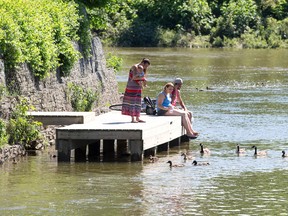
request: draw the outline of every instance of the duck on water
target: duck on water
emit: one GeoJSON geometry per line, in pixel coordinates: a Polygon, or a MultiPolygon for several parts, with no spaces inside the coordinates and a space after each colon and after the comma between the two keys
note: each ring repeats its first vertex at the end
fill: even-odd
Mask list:
{"type": "Polygon", "coordinates": [[[186,165],[182,164],[172,164],[172,161],[169,160],[167,163],[169,163],[170,168],[173,167],[183,167],[186,165]]]}

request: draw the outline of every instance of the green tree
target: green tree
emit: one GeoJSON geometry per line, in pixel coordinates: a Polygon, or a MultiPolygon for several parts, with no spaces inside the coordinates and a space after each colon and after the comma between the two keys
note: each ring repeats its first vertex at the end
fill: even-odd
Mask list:
{"type": "Polygon", "coordinates": [[[288,17],[288,4],[287,0],[276,0],[278,1],[272,0],[255,0],[255,1],[258,6],[259,13],[261,14],[263,19],[267,18],[272,17],[278,20],[282,20],[288,17]]]}
{"type": "Polygon", "coordinates": [[[222,16],[218,19],[218,25],[219,31],[217,36],[238,37],[243,33],[251,28],[252,29],[256,29],[258,24],[260,20],[257,11],[257,7],[254,1],[252,0],[233,0],[228,3],[224,3],[221,9],[222,16]]]}
{"type": "Polygon", "coordinates": [[[8,72],[21,63],[28,63],[33,73],[36,77],[43,78],[47,77],[50,73],[54,72],[59,66],[63,75],[69,74],[69,71],[79,56],[73,45],[73,41],[78,41],[79,22],[80,18],[78,14],[77,5],[73,2],[66,3],[60,0],[13,0],[15,1],[0,0],[0,12],[1,16],[0,23],[0,55],[4,58],[5,68],[8,72]]]}
{"type": "Polygon", "coordinates": [[[134,5],[134,0],[111,0],[109,1],[105,1],[105,4],[100,5],[92,7],[87,10],[89,15],[90,23],[91,30],[96,33],[100,36],[104,43],[112,45],[114,44],[123,32],[127,31],[132,24],[133,20],[137,17],[136,11],[137,11],[134,5]]]}
{"type": "Polygon", "coordinates": [[[213,19],[211,9],[208,4],[206,0],[197,1],[191,0],[184,2],[182,6],[180,7],[181,21],[180,23],[183,25],[184,29],[196,32],[197,35],[206,34],[208,34],[211,29],[213,23],[213,19]]]}

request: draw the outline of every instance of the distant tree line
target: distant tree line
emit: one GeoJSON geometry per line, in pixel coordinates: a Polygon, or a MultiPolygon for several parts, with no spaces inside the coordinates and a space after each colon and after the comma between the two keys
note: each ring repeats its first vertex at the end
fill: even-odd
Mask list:
{"type": "Polygon", "coordinates": [[[233,47],[256,48],[288,48],[288,0],[146,0],[12,0],[0,0],[0,58],[4,59],[5,69],[10,70],[21,63],[27,63],[35,76],[43,79],[58,68],[63,76],[69,76],[70,71],[76,61],[82,57],[86,58],[90,55],[91,33],[100,37],[105,45],[116,46],[150,46],[173,47],[233,47]],[[73,42],[78,42],[81,47],[81,53],[75,50],[73,42]]]}
{"type": "Polygon", "coordinates": [[[91,29],[100,36],[107,45],[124,46],[166,46],[171,47],[175,46],[180,47],[194,46],[201,47],[233,47],[256,48],[288,48],[288,1],[284,0],[100,0],[96,1],[90,0],[81,0],[81,2],[87,6],[90,24],[91,29]]]}

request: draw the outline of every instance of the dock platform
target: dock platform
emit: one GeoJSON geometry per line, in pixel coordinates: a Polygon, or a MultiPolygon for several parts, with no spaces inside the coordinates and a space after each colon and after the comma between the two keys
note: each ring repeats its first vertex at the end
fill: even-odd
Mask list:
{"type": "Polygon", "coordinates": [[[102,155],[106,156],[108,155],[121,157],[121,155],[128,155],[131,161],[138,161],[143,160],[144,153],[154,155],[155,151],[162,149],[166,151],[169,145],[180,145],[181,139],[185,131],[181,125],[181,116],[152,116],[141,113],[141,118],[147,122],[145,123],[131,123],[131,117],[122,115],[120,111],[113,111],[97,116],[93,120],[83,124],[74,124],[56,129],[56,149],[58,152],[58,161],[67,161],[84,159],[88,157],[88,160],[98,158],[102,155]]]}

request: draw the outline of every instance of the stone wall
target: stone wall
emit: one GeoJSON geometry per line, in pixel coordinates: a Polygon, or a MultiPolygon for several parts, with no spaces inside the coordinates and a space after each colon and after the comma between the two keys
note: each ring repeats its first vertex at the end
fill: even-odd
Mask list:
{"type": "MultiPolygon", "coordinates": [[[[33,76],[29,70],[28,66],[24,64],[18,67],[15,71],[5,75],[4,72],[4,66],[3,61],[0,61],[0,85],[6,85],[14,90],[23,96],[27,97],[35,107],[37,111],[73,111],[69,100],[66,99],[67,85],[70,81],[86,89],[89,88],[93,90],[99,94],[99,102],[94,106],[93,110],[98,114],[102,111],[108,111],[108,105],[110,104],[119,103],[118,86],[114,71],[106,68],[106,62],[100,39],[96,37],[92,41],[92,56],[88,60],[80,59],[77,64],[73,68],[69,77],[59,77],[59,70],[53,75],[40,81],[33,76]]],[[[0,107],[2,119],[11,109],[11,102],[14,103],[12,97],[3,98],[0,107]]],[[[79,46],[75,45],[76,49],[80,50],[79,46]]]]}
{"type": "Polygon", "coordinates": [[[17,158],[20,156],[25,156],[26,154],[26,150],[22,147],[24,146],[19,145],[15,145],[9,146],[11,145],[7,145],[1,148],[0,149],[0,165],[4,163],[5,161],[10,160],[14,162],[14,163],[17,162],[17,158]]]}
{"type": "Polygon", "coordinates": [[[0,84],[3,84],[1,85],[6,86],[5,76],[4,67],[4,63],[2,59],[0,57],[0,84]]]}
{"type": "MultiPolygon", "coordinates": [[[[120,102],[118,90],[118,85],[114,71],[106,68],[106,62],[100,39],[96,37],[92,39],[92,55],[88,60],[80,59],[74,66],[69,77],[59,77],[59,71],[47,78],[43,80],[39,80],[34,77],[26,64],[22,64],[14,71],[5,72],[4,63],[0,56],[0,91],[4,86],[11,89],[18,94],[17,95],[13,94],[9,96],[0,95],[0,118],[8,120],[9,119],[9,115],[18,102],[19,98],[18,96],[25,96],[37,110],[35,111],[73,111],[71,104],[66,95],[67,89],[67,84],[71,82],[85,89],[90,88],[98,94],[99,102],[93,106],[94,115],[98,115],[102,112],[107,112],[109,104],[114,104],[120,102]]],[[[55,140],[55,129],[57,126],[44,127],[42,132],[50,145],[53,145],[55,140]]],[[[0,154],[1,160],[7,157],[7,155],[0,154]]],[[[80,51],[82,49],[75,44],[76,49],[80,51]]],[[[4,150],[0,152],[7,152],[8,150],[4,150]]],[[[8,149],[11,151],[12,147],[8,149]]]]}

